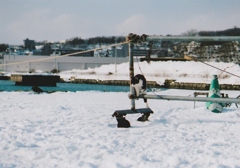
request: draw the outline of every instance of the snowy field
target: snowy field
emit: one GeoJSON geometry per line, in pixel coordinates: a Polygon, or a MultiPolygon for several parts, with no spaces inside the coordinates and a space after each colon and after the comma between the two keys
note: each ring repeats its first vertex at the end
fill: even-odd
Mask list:
{"type": "MultiPolygon", "coordinates": [[[[240,84],[240,65],[232,63],[214,62],[207,62],[205,63],[212,65],[210,66],[204,64],[200,62],[196,62],[192,61],[184,62],[179,61],[179,62],[174,61],[152,62],[149,64],[146,62],[139,62],[139,60],[134,62],[134,70],[135,74],[143,74],[148,81],[157,81],[160,85],[164,83],[165,79],[174,79],[178,82],[204,83],[210,83],[212,79],[212,75],[218,75],[219,83],[222,84],[240,84]],[[232,75],[221,71],[222,70],[218,70],[221,69],[231,73],[237,75],[238,77],[232,75]],[[218,69],[211,67],[212,66],[217,67],[218,69]]],[[[89,78],[101,80],[129,80],[129,63],[123,63],[115,66],[114,64],[108,65],[104,65],[98,68],[89,69],[85,70],[74,69],[74,70],[60,72],[60,76],[66,80],[67,82],[71,77],[76,78],[85,78],[89,79],[89,78]]]]}
{"type": "MultiPolygon", "coordinates": [[[[194,102],[189,102],[158,100],[148,100],[150,108],[154,111],[147,122],[139,122],[135,120],[142,115],[133,114],[126,117],[131,123],[131,128],[117,128],[117,120],[111,116],[115,110],[122,110],[131,108],[127,92],[109,92],[91,91],[63,92],[36,94],[32,92],[6,92],[0,92],[0,168],[36,167],[45,168],[57,167],[66,168],[74,168],[78,167],[91,168],[151,168],[155,167],[174,168],[204,168],[240,168],[240,110],[233,104],[228,108],[224,108],[223,113],[213,113],[207,110],[204,102],[197,102],[194,109],[194,102]]],[[[174,64],[170,62],[155,64],[153,61],[150,65],[146,63],[140,63],[141,69],[149,80],[161,81],[167,77],[174,78],[181,81],[204,81],[210,83],[212,74],[219,75],[219,83],[225,83],[239,84],[239,78],[230,76],[224,78],[224,73],[195,62],[178,62],[174,64]]],[[[114,65],[104,66],[97,69],[92,69],[83,71],[77,70],[62,72],[61,76],[67,77],[108,79],[113,78],[128,79],[128,63],[118,65],[118,72],[113,75],[105,75],[110,72],[114,72],[114,65]],[[87,72],[96,72],[91,75],[87,72]]],[[[154,94],[189,96],[193,96],[194,90],[178,90],[171,89],[155,92],[154,94]]],[[[234,64],[214,63],[212,64],[236,74],[240,71],[239,66],[234,64]]],[[[220,91],[234,98],[240,95],[240,91],[220,91]]],[[[141,108],[145,107],[143,100],[136,100],[136,107],[141,108]]],[[[135,74],[140,72],[138,64],[135,64],[135,74]]]]}
{"type": "MultiPolygon", "coordinates": [[[[154,112],[147,122],[139,122],[135,120],[141,115],[127,115],[127,119],[131,122],[131,128],[116,128],[117,121],[111,116],[115,110],[130,109],[130,101],[127,97],[128,93],[124,92],[110,92],[84,91],[82,92],[58,92],[50,94],[35,94],[32,92],[1,92],[0,101],[0,168],[29,167],[53,167],[74,168],[78,167],[95,168],[99,167],[106,168],[115,168],[132,167],[136,168],[171,167],[214,167],[225,168],[227,167],[236,168],[240,167],[240,111],[234,104],[229,108],[224,109],[223,113],[212,113],[205,108],[205,103],[197,102],[194,110],[194,102],[167,101],[149,100],[149,105],[154,112]]],[[[193,96],[194,91],[184,90],[171,90],[157,92],[157,94],[163,94],[189,96],[193,96]]],[[[231,97],[239,96],[240,92],[227,91],[222,91],[231,97]]],[[[138,100],[135,105],[140,108],[145,106],[142,100],[138,100]]]]}

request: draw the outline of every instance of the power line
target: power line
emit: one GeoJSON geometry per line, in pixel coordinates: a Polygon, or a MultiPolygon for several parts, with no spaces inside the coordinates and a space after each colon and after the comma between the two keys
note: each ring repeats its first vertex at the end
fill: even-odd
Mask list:
{"type": "Polygon", "coordinates": [[[240,76],[237,75],[229,72],[225,70],[219,68],[215,66],[214,66],[202,61],[198,61],[208,66],[212,67],[221,71],[227,73],[236,77],[240,78],[240,76]]]}

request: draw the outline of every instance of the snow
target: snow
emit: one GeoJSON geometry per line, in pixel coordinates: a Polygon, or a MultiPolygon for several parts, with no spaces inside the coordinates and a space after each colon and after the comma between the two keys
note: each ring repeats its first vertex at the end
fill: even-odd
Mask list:
{"type": "MultiPolygon", "coordinates": [[[[109,92],[91,91],[61,92],[37,94],[30,92],[6,92],[0,92],[0,167],[6,168],[23,167],[71,167],[112,168],[135,167],[139,168],[166,167],[240,167],[240,121],[240,110],[233,104],[229,108],[224,108],[223,113],[213,113],[206,109],[204,102],[196,102],[195,107],[193,102],[156,100],[148,100],[148,104],[154,112],[149,118],[148,122],[138,122],[137,118],[141,116],[136,114],[125,116],[131,123],[131,128],[117,128],[117,120],[111,116],[115,110],[122,110],[130,108],[130,101],[127,92],[109,92]]],[[[199,72],[207,71],[210,77],[214,70],[208,69],[205,65],[199,66],[192,64],[194,62],[189,62],[195,69],[190,71],[186,64],[177,62],[175,63],[169,62],[169,69],[165,71],[167,75],[175,72],[180,73],[195,74],[189,78],[201,81],[199,72]]],[[[182,90],[171,89],[167,90],[161,90],[150,94],[193,96],[194,90],[182,90]]],[[[110,65],[88,71],[96,71],[96,75],[88,75],[89,77],[95,77],[107,79],[108,75],[97,75],[105,72],[114,71],[113,65],[110,65]]],[[[151,73],[158,71],[156,66],[149,68],[147,64],[141,63],[142,72],[151,73]]],[[[238,97],[239,91],[228,91],[224,90],[220,92],[230,95],[228,97],[238,97]]],[[[143,100],[136,100],[136,108],[142,108],[146,106],[143,100]]],[[[236,74],[239,65],[233,65],[230,69],[226,69],[236,74]]],[[[81,70],[76,70],[71,72],[63,72],[67,75],[78,75],[81,70]]],[[[233,64],[221,64],[213,63],[224,68],[233,64]]],[[[227,79],[234,82],[239,80],[235,77],[231,77],[227,79]]],[[[175,74],[175,78],[183,80],[185,79],[175,74]]],[[[148,79],[157,79],[157,77],[152,77],[149,75],[148,79]]],[[[163,70],[163,64],[159,64],[159,68],[163,70]]],[[[118,68],[122,67],[126,64],[121,64],[118,68]]],[[[124,69],[122,73],[128,73],[124,69]]],[[[222,81],[228,81],[223,78],[222,81]]],[[[129,69],[127,65],[125,69],[129,69]]]]}
{"type": "MultiPolygon", "coordinates": [[[[135,61],[134,66],[134,73],[137,74],[144,74],[144,75],[148,81],[156,81],[160,84],[164,83],[165,79],[174,79],[178,82],[204,83],[210,83],[213,75],[218,75],[219,83],[222,84],[240,84],[240,78],[221,71],[212,67],[213,66],[239,76],[238,75],[240,71],[240,65],[232,63],[214,62],[207,62],[212,66],[208,66],[200,62],[189,61],[187,62],[177,62],[173,61],[161,62],[152,62],[149,64],[146,62],[141,62],[135,61]]],[[[75,78],[90,79],[88,78],[103,80],[129,80],[129,63],[124,63],[116,65],[114,64],[106,65],[96,68],[85,70],[81,70],[75,69],[73,70],[60,72],[60,76],[67,81],[72,77],[75,78]],[[117,70],[115,73],[115,69],[117,70]]]]}

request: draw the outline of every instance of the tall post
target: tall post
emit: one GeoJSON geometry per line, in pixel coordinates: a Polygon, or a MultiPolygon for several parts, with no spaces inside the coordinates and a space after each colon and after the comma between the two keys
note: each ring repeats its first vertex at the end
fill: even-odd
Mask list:
{"type": "MultiPolygon", "coordinates": [[[[117,59],[116,61],[117,57],[117,47],[115,45],[115,73],[117,73],[117,59]]],[[[117,38],[115,38],[115,42],[117,45],[117,38]]]]}
{"type": "Polygon", "coordinates": [[[3,58],[4,70],[5,73],[6,71],[6,55],[4,53],[3,58]]]}
{"type": "MultiPolygon", "coordinates": [[[[131,80],[131,78],[134,77],[134,68],[133,53],[133,43],[129,42],[129,72],[130,82],[131,80]]],[[[130,99],[131,103],[131,109],[135,110],[135,99],[130,99]]],[[[133,87],[131,86],[131,82],[130,84],[130,94],[132,95],[136,94],[133,92],[135,92],[133,87]]]]}

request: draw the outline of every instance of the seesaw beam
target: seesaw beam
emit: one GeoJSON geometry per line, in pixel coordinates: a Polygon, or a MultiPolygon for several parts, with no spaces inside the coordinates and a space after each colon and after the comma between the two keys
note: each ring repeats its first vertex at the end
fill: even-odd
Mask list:
{"type": "MultiPolygon", "coordinates": [[[[187,101],[191,101],[206,102],[224,103],[240,103],[240,99],[236,98],[216,98],[200,97],[193,97],[179,96],[163,95],[149,95],[145,94],[147,95],[140,95],[139,98],[152,99],[169,100],[187,101]]],[[[129,97],[130,99],[134,99],[137,98],[132,95],[130,95],[129,97]]]]}
{"type": "Polygon", "coordinates": [[[215,41],[240,41],[240,36],[195,36],[191,37],[187,36],[153,36],[147,35],[145,39],[143,40],[148,41],[158,40],[167,41],[212,41],[210,42],[215,41]]]}
{"type": "Polygon", "coordinates": [[[153,113],[153,111],[149,108],[142,108],[138,109],[134,109],[120,110],[116,110],[112,116],[115,117],[113,116],[125,115],[130,114],[134,114],[139,113],[140,114],[149,113],[153,113]]]}

